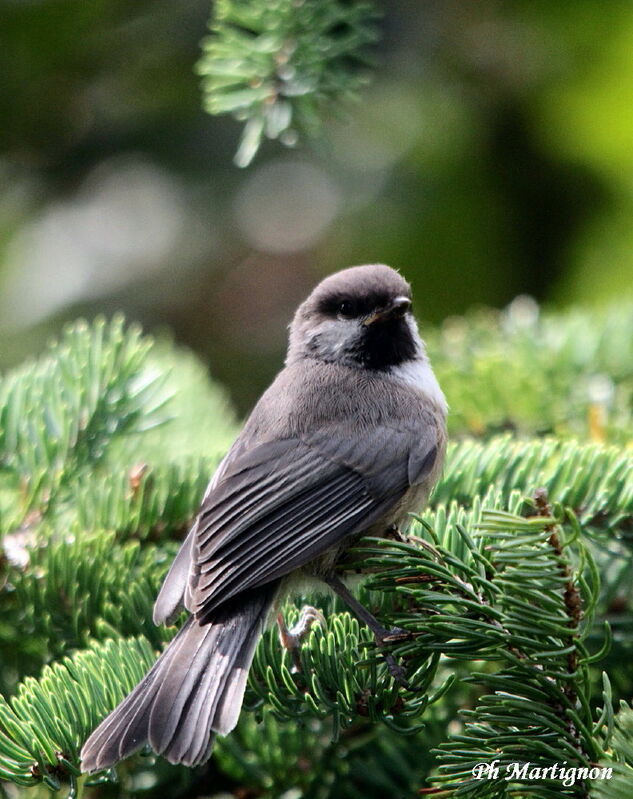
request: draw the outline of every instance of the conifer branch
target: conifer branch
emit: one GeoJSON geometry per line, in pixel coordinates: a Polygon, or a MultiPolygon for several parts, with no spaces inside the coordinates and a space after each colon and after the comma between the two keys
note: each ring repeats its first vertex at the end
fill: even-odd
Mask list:
{"type": "Polygon", "coordinates": [[[620,445],[630,444],[633,422],[633,303],[625,302],[599,312],[575,309],[564,313],[542,313],[531,298],[518,298],[504,311],[484,310],[448,320],[439,331],[424,331],[427,347],[437,375],[450,403],[449,426],[452,433],[485,437],[507,431],[519,436],[552,435],[559,439],[576,438],[620,445]]]}
{"type": "Polygon", "coordinates": [[[160,396],[161,374],[142,370],[152,341],[141,337],[140,329],[132,327],[125,331],[123,317],[115,317],[110,323],[100,318],[91,327],[82,322],[66,328],[59,341],[51,344],[44,356],[8,374],[0,384],[0,465],[8,478],[7,483],[22,495],[18,514],[11,521],[17,528],[35,507],[41,515],[52,505],[55,496],[67,483],[69,476],[97,467],[116,438],[146,430],[165,421],[161,410],[168,397],[160,396]]]}
{"type": "Polygon", "coordinates": [[[290,146],[295,144],[299,135],[315,133],[331,105],[353,98],[366,79],[367,47],[376,40],[376,6],[368,0],[284,0],[271,4],[265,0],[216,0],[210,22],[211,35],[203,41],[203,55],[197,66],[202,82],[205,110],[212,114],[230,114],[246,124],[235,160],[237,166],[247,166],[256,154],[264,136],[290,146]]]}
{"type": "Polygon", "coordinates": [[[32,785],[42,782],[57,791],[70,776],[79,777],[79,752],[82,744],[99,720],[126,695],[142,677],[154,660],[154,654],[144,638],[108,641],[44,669],[40,679],[27,678],[11,701],[0,698],[0,777],[22,785],[32,785]]]}
{"type": "MultiPolygon", "coordinates": [[[[551,546],[551,525],[563,519],[536,517],[526,519],[503,511],[487,512],[473,526],[482,530],[477,544],[464,529],[446,530],[443,542],[432,529],[409,544],[369,539],[363,549],[364,565],[378,570],[370,588],[394,593],[405,602],[394,604],[390,621],[411,632],[411,640],[394,646],[393,652],[405,661],[416,690],[411,692],[395,687],[377,652],[363,657],[363,643],[368,644],[371,636],[346,614],[330,617],[328,632],[314,628],[301,650],[302,670],[294,675],[271,630],[260,645],[249,681],[252,699],[280,720],[307,716],[333,724],[335,733],[361,721],[381,721],[399,732],[415,733],[410,721],[419,722],[427,708],[449,688],[451,681],[438,684],[436,678],[440,655],[455,660],[505,660],[506,669],[496,674],[474,674],[470,679],[482,680],[496,691],[477,709],[476,733],[481,761],[494,750],[482,748],[482,723],[489,717],[507,716],[511,729],[505,733],[495,727],[488,745],[503,741],[509,757],[518,750],[548,763],[554,755],[584,763],[601,755],[597,743],[587,732],[593,720],[587,714],[584,638],[587,630],[579,627],[577,644],[578,667],[572,675],[569,670],[569,618],[565,597],[571,574],[561,572],[563,549],[551,546]],[[524,711],[531,731],[513,729],[524,711]],[[574,694],[567,689],[573,680],[574,694]]],[[[68,709],[57,727],[44,724],[49,703],[59,704],[58,685],[44,675],[41,681],[27,680],[18,696],[36,697],[20,705],[32,723],[40,724],[37,755],[25,745],[24,729],[5,708],[1,716],[5,731],[0,743],[0,760],[5,773],[50,782],[60,778],[62,768],[77,769],[77,708],[84,719],[83,703],[97,706],[98,718],[106,714],[129,688],[128,674],[112,663],[111,658],[125,661],[124,649],[98,650],[113,687],[106,699],[85,691],[101,691],[102,676],[95,678],[94,686],[64,684],[68,709]],[[73,730],[73,744],[61,736],[60,729],[73,730]],[[21,752],[16,766],[16,746],[21,752]],[[27,751],[32,759],[26,767],[27,751]]],[[[454,744],[445,744],[440,750],[454,764],[443,771],[452,781],[462,778],[471,766],[454,744]]],[[[583,599],[589,611],[595,602],[596,587],[585,581],[583,599]]],[[[76,673],[85,652],[64,661],[65,670],[76,673]]],[[[145,650],[145,666],[154,659],[150,649],[145,650]]],[[[578,539],[565,546],[580,547],[578,539]]]]}
{"type": "Polygon", "coordinates": [[[613,769],[613,777],[608,780],[596,780],[592,782],[591,799],[628,799],[633,781],[633,708],[625,702],[621,702],[619,712],[615,715],[613,732],[607,737],[608,751],[607,756],[601,761],[600,766],[613,769]]]}
{"type": "Polygon", "coordinates": [[[482,498],[492,485],[507,499],[514,490],[530,496],[541,486],[560,503],[573,508],[585,530],[596,532],[606,529],[612,534],[619,530],[623,535],[630,529],[633,518],[633,456],[630,450],[576,441],[559,441],[553,438],[529,440],[516,439],[508,434],[483,441],[465,439],[450,446],[444,473],[433,494],[432,501],[434,505],[456,502],[465,507],[471,505],[475,497],[482,498]]]}

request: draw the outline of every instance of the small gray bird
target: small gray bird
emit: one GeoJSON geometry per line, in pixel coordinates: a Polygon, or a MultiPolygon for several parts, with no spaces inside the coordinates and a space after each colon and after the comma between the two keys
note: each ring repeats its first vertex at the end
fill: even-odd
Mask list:
{"type": "Polygon", "coordinates": [[[363,535],[383,536],[395,525],[406,524],[408,511],[422,508],[441,470],[446,446],[446,403],[431,368],[411,310],[410,286],[397,272],[384,265],[366,265],[343,270],[324,279],[299,307],[292,322],[286,365],[255,406],[242,431],[217,470],[207,490],[198,515],[168,573],[155,604],[154,623],[172,620],[184,606],[191,615],[145,677],[89,737],[81,753],[85,773],[108,767],[146,745],[173,763],[196,765],[208,759],[215,734],[226,735],[237,724],[252,656],[272,609],[291,588],[295,578],[319,579],[330,585],[373,630],[380,644],[387,633],[333,573],[337,560],[363,535]]]}

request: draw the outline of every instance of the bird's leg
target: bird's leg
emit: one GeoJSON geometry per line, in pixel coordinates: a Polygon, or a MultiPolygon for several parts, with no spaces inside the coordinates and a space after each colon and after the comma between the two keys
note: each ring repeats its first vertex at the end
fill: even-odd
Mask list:
{"type": "Polygon", "coordinates": [[[289,628],[286,623],[280,610],[277,614],[277,623],[279,631],[279,637],[281,645],[290,653],[293,660],[293,667],[292,671],[296,672],[301,670],[299,651],[300,644],[315,622],[319,623],[322,627],[326,628],[326,621],[321,611],[311,606],[306,605],[302,607],[298,621],[293,626],[289,628]]]}
{"type": "Polygon", "coordinates": [[[326,583],[332,588],[351,609],[357,617],[365,623],[375,635],[376,641],[379,645],[405,640],[410,637],[410,633],[399,628],[387,629],[358,601],[340,579],[335,575],[329,575],[323,578],[326,583]]]}
{"type": "MultiPolygon", "coordinates": [[[[359,619],[365,623],[373,633],[378,646],[383,647],[387,644],[410,638],[410,633],[399,628],[387,629],[358,601],[336,575],[332,574],[323,578],[326,583],[337,593],[359,619]]],[[[405,688],[410,688],[403,669],[397,664],[392,654],[383,652],[383,656],[392,677],[405,688]]]]}

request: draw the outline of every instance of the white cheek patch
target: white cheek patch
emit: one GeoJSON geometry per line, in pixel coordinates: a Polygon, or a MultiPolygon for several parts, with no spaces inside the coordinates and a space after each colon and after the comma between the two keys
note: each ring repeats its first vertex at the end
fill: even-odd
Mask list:
{"type": "Polygon", "coordinates": [[[317,328],[312,339],[315,344],[314,351],[325,360],[339,360],[344,352],[353,349],[360,339],[360,332],[358,320],[352,319],[333,319],[321,323],[317,328]]]}

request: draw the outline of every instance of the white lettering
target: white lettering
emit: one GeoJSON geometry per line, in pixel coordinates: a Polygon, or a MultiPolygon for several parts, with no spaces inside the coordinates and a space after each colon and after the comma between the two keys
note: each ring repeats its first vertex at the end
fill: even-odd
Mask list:
{"type": "Polygon", "coordinates": [[[513,779],[527,779],[527,773],[530,766],[530,761],[523,764],[519,763],[511,763],[506,766],[506,774],[505,781],[509,781],[513,779]]]}
{"type": "MultiPolygon", "coordinates": [[[[532,782],[540,780],[558,780],[566,787],[570,787],[583,780],[611,780],[613,773],[613,768],[593,765],[589,767],[568,767],[567,761],[546,766],[533,765],[530,761],[522,763],[518,762],[507,763],[504,767],[504,775],[503,779],[507,782],[512,781],[532,782]]],[[[475,765],[472,771],[474,778],[480,780],[486,779],[490,780],[499,779],[499,759],[488,762],[482,762],[475,765]]]]}

